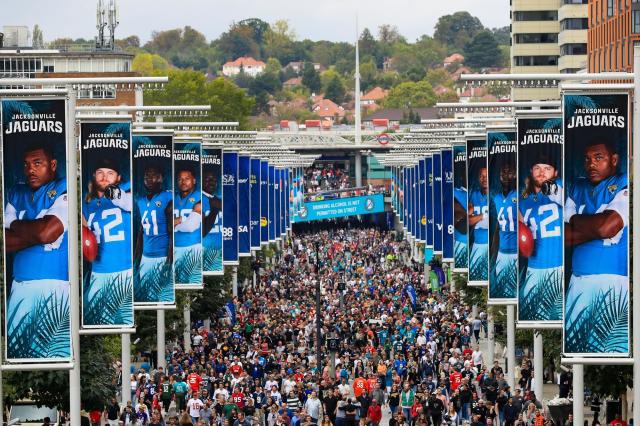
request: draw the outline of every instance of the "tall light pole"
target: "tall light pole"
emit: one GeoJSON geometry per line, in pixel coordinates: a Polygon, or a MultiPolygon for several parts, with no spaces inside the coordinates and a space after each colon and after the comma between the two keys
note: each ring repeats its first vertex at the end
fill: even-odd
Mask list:
{"type": "Polygon", "coordinates": [[[316,351],[317,367],[320,375],[322,374],[321,359],[321,296],[320,273],[320,261],[319,257],[320,251],[320,244],[316,242],[315,246],[316,252],[316,279],[315,281],[316,287],[316,351]]]}

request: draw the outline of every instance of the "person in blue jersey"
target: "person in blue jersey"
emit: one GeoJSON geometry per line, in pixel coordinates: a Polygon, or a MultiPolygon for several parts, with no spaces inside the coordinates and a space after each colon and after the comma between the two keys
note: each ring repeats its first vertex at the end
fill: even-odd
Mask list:
{"type": "Polygon", "coordinates": [[[201,232],[202,212],[201,191],[196,190],[196,180],[195,173],[191,170],[187,168],[177,171],[177,186],[178,190],[174,196],[174,249],[175,265],[174,269],[176,284],[202,284],[202,236],[201,232]]]}
{"type": "Polygon", "coordinates": [[[473,281],[486,281],[488,278],[488,237],[489,231],[488,208],[488,187],[487,168],[483,167],[479,169],[478,176],[479,189],[475,189],[469,194],[468,217],[468,226],[470,230],[473,229],[473,241],[469,250],[469,279],[473,281]]]}
{"type": "MultiPolygon", "coordinates": [[[[36,319],[32,316],[43,314],[37,311],[38,301],[44,296],[54,295],[59,303],[67,303],[69,295],[68,272],[68,243],[67,238],[68,208],[66,180],[57,176],[58,163],[51,148],[46,144],[33,144],[26,148],[23,154],[23,172],[25,180],[14,185],[5,196],[4,217],[4,239],[6,254],[13,254],[11,285],[7,303],[7,315],[30,322],[36,319]]],[[[21,321],[7,321],[8,332],[10,336],[21,321]]],[[[49,354],[57,357],[69,356],[68,345],[62,349],[64,353],[49,354]]]]}
{"type": "MultiPolygon", "coordinates": [[[[562,276],[563,254],[562,227],[563,223],[562,214],[563,186],[562,181],[558,176],[557,164],[547,155],[542,154],[534,160],[530,169],[530,173],[525,182],[525,190],[520,194],[518,206],[519,210],[519,220],[525,224],[531,230],[535,244],[533,252],[528,258],[524,282],[520,287],[520,312],[536,312],[540,320],[561,320],[559,305],[556,310],[539,309],[533,306],[529,307],[522,306],[525,300],[530,300],[530,294],[539,285],[550,286],[558,295],[562,290],[562,276]]],[[[520,318],[526,320],[529,318],[520,318]]]]}
{"type": "Polygon", "coordinates": [[[202,191],[202,198],[204,215],[202,233],[204,237],[203,245],[210,249],[210,254],[205,255],[203,268],[207,271],[215,271],[222,270],[222,233],[221,229],[222,221],[222,201],[219,197],[219,183],[217,175],[209,170],[203,170],[202,191]]]}
{"type": "Polygon", "coordinates": [[[581,311],[597,297],[610,291],[617,295],[626,293],[628,289],[628,242],[629,204],[628,175],[618,170],[621,159],[614,145],[601,138],[594,138],[584,146],[584,169],[586,177],[577,178],[575,182],[567,191],[564,213],[565,246],[572,247],[571,275],[566,296],[565,322],[568,329],[576,319],[581,311]]]}
{"type": "Polygon", "coordinates": [[[501,166],[499,177],[502,191],[494,194],[492,201],[496,213],[497,221],[492,237],[492,257],[495,276],[499,281],[497,288],[501,294],[495,296],[507,298],[516,296],[517,270],[517,206],[516,173],[514,164],[506,163],[501,166]]]}
{"type": "MultiPolygon", "coordinates": [[[[173,193],[168,190],[163,190],[164,172],[156,166],[147,166],[144,171],[143,182],[146,192],[145,196],[139,197],[136,202],[140,218],[139,230],[137,236],[134,259],[139,265],[138,274],[134,277],[135,283],[134,288],[139,289],[143,288],[147,291],[158,286],[148,286],[149,281],[154,279],[166,272],[166,268],[171,269],[173,260],[173,193]]],[[[159,300],[161,294],[145,294],[144,298],[155,301],[159,300]]]]}
{"type": "MultiPolygon", "coordinates": [[[[130,183],[122,181],[120,165],[108,158],[101,158],[94,164],[94,170],[82,208],[82,221],[95,235],[98,246],[97,258],[91,264],[91,274],[87,277],[88,281],[84,287],[84,309],[85,321],[91,321],[87,312],[101,300],[118,289],[123,289],[123,293],[129,293],[132,286],[132,251],[131,228],[132,197],[130,189],[130,183]]],[[[122,311],[112,312],[108,315],[101,315],[103,321],[112,321],[116,324],[133,325],[133,312],[121,305],[122,311]]]]}
{"type": "Polygon", "coordinates": [[[467,265],[468,261],[467,244],[468,244],[467,205],[467,190],[463,186],[458,188],[454,188],[454,239],[455,243],[454,247],[455,265],[467,265]]]}

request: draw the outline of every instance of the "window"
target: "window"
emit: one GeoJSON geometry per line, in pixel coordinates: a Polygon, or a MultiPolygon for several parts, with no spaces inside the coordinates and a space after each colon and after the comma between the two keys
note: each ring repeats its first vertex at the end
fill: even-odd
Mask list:
{"type": "Polygon", "coordinates": [[[85,99],[116,99],[116,90],[114,85],[102,85],[104,86],[82,87],[78,92],[78,98],[85,99]]]}
{"type": "Polygon", "coordinates": [[[632,10],[632,33],[640,33],[640,10],[632,10]]]}
{"type": "Polygon", "coordinates": [[[568,30],[584,30],[588,29],[588,18],[569,18],[563,19],[560,23],[561,31],[568,30]]]}
{"type": "Polygon", "coordinates": [[[587,55],[587,43],[572,43],[570,44],[563,44],[560,48],[561,55],[587,55]]]}
{"type": "Polygon", "coordinates": [[[614,12],[614,0],[607,0],[607,17],[609,17],[613,16],[614,12]]]}
{"type": "Polygon", "coordinates": [[[514,58],[515,66],[557,66],[558,62],[558,56],[551,56],[542,55],[538,56],[515,56],[514,58]]]}
{"type": "Polygon", "coordinates": [[[514,13],[514,21],[556,21],[558,15],[557,11],[518,11],[514,13]]]}
{"type": "Polygon", "coordinates": [[[558,40],[558,35],[555,33],[522,33],[520,34],[515,34],[515,43],[520,44],[528,44],[533,43],[537,44],[546,43],[551,43],[555,44],[558,40]]]}
{"type": "Polygon", "coordinates": [[[589,4],[589,0],[563,0],[563,4],[589,4]]]}
{"type": "Polygon", "coordinates": [[[53,73],[54,71],[54,66],[52,65],[45,65],[43,68],[43,72],[46,73],[53,73]]]}

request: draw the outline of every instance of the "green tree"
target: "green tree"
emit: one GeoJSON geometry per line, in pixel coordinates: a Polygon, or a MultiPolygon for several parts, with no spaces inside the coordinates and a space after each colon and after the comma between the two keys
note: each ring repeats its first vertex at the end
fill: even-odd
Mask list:
{"type": "Polygon", "coordinates": [[[389,93],[384,102],[384,106],[388,108],[406,108],[410,107],[415,108],[429,107],[435,105],[437,98],[430,84],[426,81],[420,81],[418,82],[404,82],[392,88],[389,93]]]}
{"type": "Polygon", "coordinates": [[[381,43],[391,45],[397,43],[406,43],[406,39],[400,34],[398,29],[395,25],[383,24],[378,27],[378,39],[381,43]]]}
{"type": "Polygon", "coordinates": [[[502,55],[497,43],[493,35],[490,31],[486,30],[475,35],[465,48],[465,61],[468,66],[478,68],[500,66],[502,55]]]}
{"type": "Polygon", "coordinates": [[[120,47],[121,49],[126,50],[135,50],[140,48],[141,47],[141,43],[140,38],[136,35],[132,35],[123,39],[119,39],[115,41],[116,45],[120,47]]]}
{"type": "Polygon", "coordinates": [[[360,65],[361,87],[363,91],[369,90],[377,84],[378,70],[374,61],[370,59],[370,61],[362,63],[360,65]]]}
{"type": "Polygon", "coordinates": [[[249,95],[256,97],[256,102],[254,108],[254,112],[260,113],[261,112],[269,113],[267,104],[270,99],[270,95],[282,90],[282,84],[277,74],[275,73],[263,72],[252,80],[249,86],[249,95]]]}
{"type": "Polygon", "coordinates": [[[132,69],[144,76],[151,76],[158,73],[166,72],[170,67],[169,62],[161,56],[157,54],[147,53],[139,53],[134,58],[132,65],[132,69]]]}
{"type": "Polygon", "coordinates": [[[294,60],[300,59],[297,56],[294,41],[296,36],[294,31],[290,27],[288,21],[284,20],[278,20],[268,28],[265,34],[264,41],[264,51],[265,57],[272,57],[276,58],[282,63],[286,64],[294,60]]]}
{"type": "Polygon", "coordinates": [[[454,82],[451,80],[450,76],[445,69],[441,68],[436,69],[432,69],[427,72],[425,79],[434,87],[441,85],[449,87],[452,87],[454,82]]]}
{"type": "Polygon", "coordinates": [[[35,24],[32,33],[32,45],[34,49],[40,49],[44,47],[43,34],[42,30],[39,25],[35,24]]]}
{"type": "Polygon", "coordinates": [[[475,35],[484,30],[484,28],[480,20],[465,11],[461,11],[450,15],[445,15],[440,17],[435,27],[434,38],[439,41],[449,46],[450,50],[462,50],[466,45],[475,35]]]}
{"type": "Polygon", "coordinates": [[[302,74],[302,84],[309,89],[312,93],[318,93],[321,88],[321,82],[320,77],[314,67],[313,63],[309,62],[305,62],[302,74]]]}
{"type": "Polygon", "coordinates": [[[359,39],[359,51],[361,56],[369,55],[375,58],[377,51],[377,42],[374,36],[373,36],[368,28],[365,28],[362,32],[359,39]]]}
{"type": "Polygon", "coordinates": [[[345,98],[345,88],[339,76],[333,75],[329,80],[325,88],[325,98],[333,100],[335,103],[340,104],[344,102],[345,98]]]}
{"type": "Polygon", "coordinates": [[[255,39],[256,35],[256,30],[250,26],[238,24],[233,24],[228,31],[222,34],[212,45],[218,50],[219,58],[223,61],[233,60],[243,56],[250,56],[258,59],[261,57],[260,46],[255,39]]]}

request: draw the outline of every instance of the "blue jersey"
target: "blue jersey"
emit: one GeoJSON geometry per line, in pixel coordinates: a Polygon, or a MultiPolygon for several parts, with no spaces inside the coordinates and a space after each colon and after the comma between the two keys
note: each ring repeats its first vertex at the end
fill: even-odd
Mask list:
{"type": "MultiPolygon", "coordinates": [[[[461,205],[465,212],[467,211],[467,192],[465,188],[454,188],[454,199],[461,205]]],[[[465,243],[469,240],[467,234],[460,233],[457,229],[454,228],[454,240],[461,243],[465,243]]]]}
{"type": "MultiPolygon", "coordinates": [[[[102,196],[83,203],[82,212],[88,226],[94,234],[98,243],[98,254],[92,265],[92,272],[103,273],[121,272],[132,268],[131,216],[131,205],[124,208],[116,204],[111,200],[102,196]]],[[[127,191],[126,185],[120,185],[121,190],[127,191]]]]}
{"type": "MultiPolygon", "coordinates": [[[[488,196],[478,190],[474,190],[469,196],[469,200],[473,207],[473,215],[488,215],[488,196]]],[[[488,244],[488,219],[483,219],[474,226],[474,243],[481,244],[488,244]]]]}
{"type": "Polygon", "coordinates": [[[164,191],[153,195],[151,199],[146,196],[140,197],[137,201],[137,206],[139,210],[143,235],[143,256],[154,258],[167,256],[169,243],[168,226],[165,211],[173,200],[172,191],[164,191]]]}
{"type": "Polygon", "coordinates": [[[516,190],[511,190],[506,196],[502,193],[496,194],[493,199],[494,204],[497,215],[497,219],[499,231],[499,251],[505,254],[512,254],[517,253],[517,194],[516,190]]]}
{"type": "MultiPolygon", "coordinates": [[[[183,221],[187,218],[197,204],[201,202],[201,191],[193,191],[184,198],[178,193],[175,194],[174,199],[174,217],[181,217],[183,221]]],[[[188,247],[196,244],[200,244],[202,240],[201,233],[201,225],[197,229],[191,232],[182,232],[178,231],[174,232],[174,247],[188,247]]]]}
{"type": "Polygon", "coordinates": [[[575,246],[573,250],[572,265],[572,273],[577,276],[601,274],[612,274],[624,276],[628,274],[628,211],[629,206],[628,179],[627,174],[619,174],[605,179],[594,186],[585,178],[580,178],[569,190],[565,207],[565,220],[569,221],[573,214],[581,214],[590,215],[600,213],[606,210],[612,210],[618,212],[624,221],[624,228],[613,238],[593,240],[575,246]]]}
{"type": "Polygon", "coordinates": [[[6,228],[14,220],[35,220],[47,216],[57,216],[63,224],[64,230],[59,239],[50,244],[40,244],[31,246],[15,252],[13,260],[13,274],[16,281],[40,280],[47,279],[68,281],[68,243],[67,230],[68,214],[66,179],[57,179],[46,184],[34,191],[27,185],[22,183],[16,184],[9,192],[5,200],[4,222],[6,228]]]}
{"type": "MultiPolygon", "coordinates": [[[[518,207],[524,223],[529,227],[533,235],[535,241],[534,250],[528,261],[528,267],[539,269],[547,269],[562,266],[563,262],[563,247],[564,243],[562,235],[562,228],[563,224],[562,213],[562,206],[551,200],[548,196],[541,193],[520,196],[518,207]]],[[[555,182],[561,187],[562,185],[561,179],[555,182]]]]}
{"type": "MultiPolygon", "coordinates": [[[[222,250],[222,210],[220,209],[215,219],[215,221],[212,227],[209,231],[204,237],[203,244],[207,247],[217,250],[222,250]]],[[[206,197],[202,197],[202,210],[204,214],[203,218],[211,214],[211,208],[210,204],[209,197],[205,196],[206,197]]]]}

